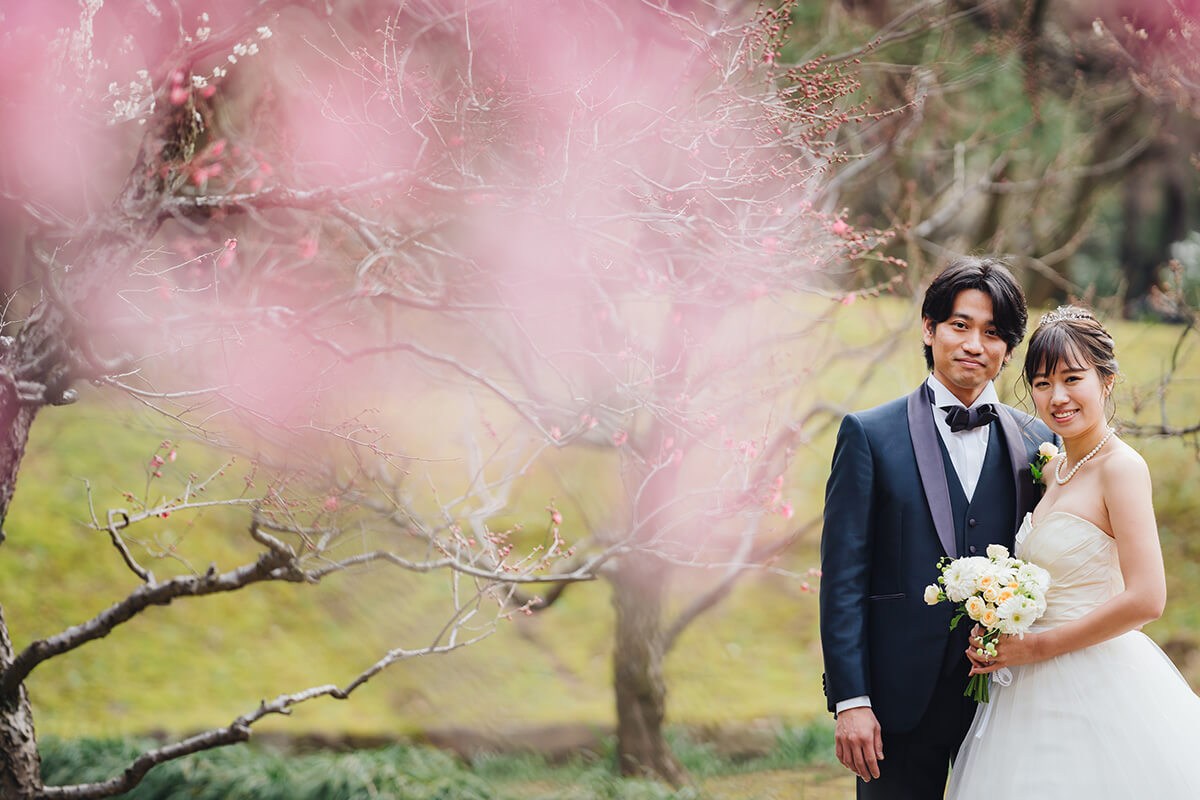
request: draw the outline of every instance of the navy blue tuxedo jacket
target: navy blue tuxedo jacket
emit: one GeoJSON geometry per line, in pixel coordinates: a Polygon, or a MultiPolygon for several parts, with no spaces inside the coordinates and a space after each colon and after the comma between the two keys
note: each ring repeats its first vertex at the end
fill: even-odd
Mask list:
{"type": "MultiPolygon", "coordinates": [[[[937,580],[937,562],[944,556],[959,557],[946,468],[924,383],[910,395],[842,419],[827,487],[821,548],[820,624],[825,670],[825,690],[830,712],[838,701],[868,694],[883,730],[902,734],[916,726],[929,703],[946,657],[953,607],[948,602],[930,608],[923,601],[924,588],[937,580]]],[[[1015,489],[1014,529],[1002,543],[1011,547],[1015,529],[1040,496],[1029,469],[1041,442],[1058,440],[1042,422],[1003,404],[999,414],[1015,489]]],[[[987,486],[980,483],[975,492],[987,492],[987,486]]]]}

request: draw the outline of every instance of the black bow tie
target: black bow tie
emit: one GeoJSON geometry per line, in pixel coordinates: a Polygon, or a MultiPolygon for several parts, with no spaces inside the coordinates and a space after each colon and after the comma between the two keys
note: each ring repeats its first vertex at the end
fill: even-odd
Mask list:
{"type": "Polygon", "coordinates": [[[998,415],[992,404],[984,403],[973,409],[969,410],[959,405],[940,406],[941,410],[946,412],[945,419],[952,433],[978,428],[998,419],[998,415]]]}

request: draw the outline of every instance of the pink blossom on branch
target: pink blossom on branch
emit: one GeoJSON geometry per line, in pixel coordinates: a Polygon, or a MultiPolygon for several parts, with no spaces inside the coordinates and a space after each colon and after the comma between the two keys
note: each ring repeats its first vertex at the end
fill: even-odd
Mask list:
{"type": "MultiPolygon", "coordinates": [[[[412,0],[383,22],[339,16],[337,26],[296,37],[246,69],[247,46],[226,68],[240,73],[215,94],[182,73],[155,72],[157,102],[142,126],[83,131],[78,144],[112,197],[140,199],[106,220],[131,246],[82,263],[107,265],[74,311],[105,350],[88,366],[144,404],[148,396],[185,435],[250,453],[265,466],[240,476],[232,500],[254,504],[255,520],[283,529],[258,542],[297,570],[336,555],[348,539],[400,531],[438,562],[481,571],[479,595],[506,603],[499,575],[526,578],[574,552],[557,536],[565,514],[553,503],[545,508],[554,534],[533,546],[490,530],[516,530],[542,512],[521,493],[537,475],[560,471],[604,493],[612,530],[587,541],[589,563],[633,563],[653,549],[664,582],[675,565],[741,564],[748,537],[774,536],[763,509],[791,516],[777,481],[806,429],[798,385],[826,355],[826,336],[801,337],[843,297],[853,261],[886,241],[886,232],[852,229],[820,211],[822,188],[839,162],[832,136],[851,115],[852,80],[833,65],[785,66],[778,55],[788,9],[763,8],[757,18],[684,16],[655,1],[552,3],[412,0]],[[466,397],[486,408],[487,425],[457,423],[466,397]],[[125,146],[122,159],[96,157],[88,138],[125,146]],[[621,456],[589,462],[590,449],[611,442],[621,456]],[[102,170],[115,161],[136,169],[115,179],[102,170]]],[[[47,160],[31,159],[35,199],[95,197],[97,188],[47,160]]],[[[162,479],[163,455],[150,467],[156,492],[178,476],[162,479]]],[[[15,139],[14,154],[34,152],[27,136],[15,139]]],[[[498,616],[535,604],[498,605],[498,616]]]]}

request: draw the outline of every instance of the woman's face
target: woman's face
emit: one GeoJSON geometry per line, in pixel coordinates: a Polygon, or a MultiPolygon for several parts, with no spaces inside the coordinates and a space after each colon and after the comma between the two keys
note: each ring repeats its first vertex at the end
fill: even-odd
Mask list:
{"type": "Polygon", "coordinates": [[[1065,439],[1079,436],[1107,423],[1105,415],[1105,403],[1112,386],[1112,378],[1104,380],[1095,366],[1088,365],[1077,352],[1071,352],[1060,360],[1050,374],[1035,374],[1032,383],[1032,395],[1039,415],[1052,431],[1065,439]]]}

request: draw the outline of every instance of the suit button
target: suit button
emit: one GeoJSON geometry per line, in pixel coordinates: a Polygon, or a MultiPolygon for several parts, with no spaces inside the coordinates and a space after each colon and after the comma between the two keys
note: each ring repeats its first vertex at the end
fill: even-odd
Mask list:
{"type": "Polygon", "coordinates": [[[976,554],[977,550],[976,546],[972,545],[968,547],[968,549],[971,554],[976,554]]]}
{"type": "Polygon", "coordinates": [[[978,524],[976,519],[972,518],[968,520],[968,524],[970,527],[974,527],[978,524]]]}

